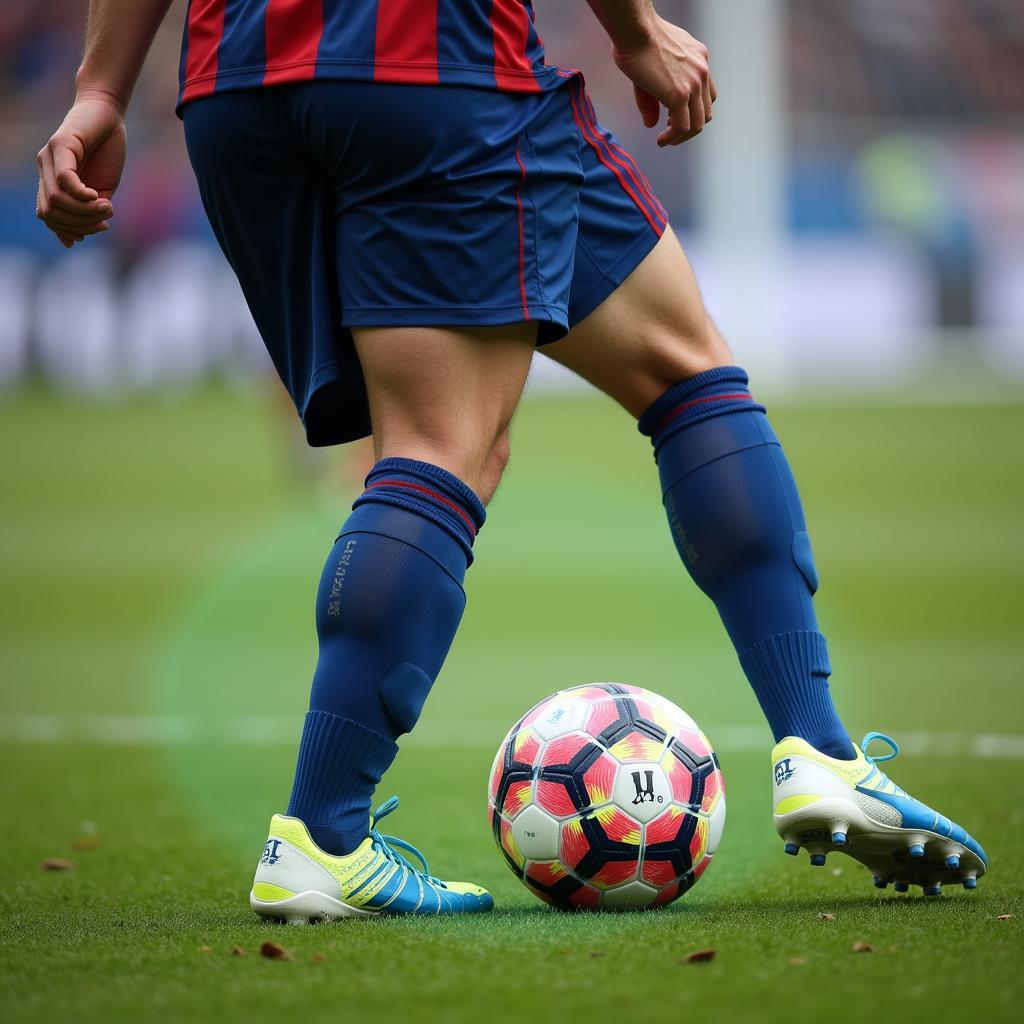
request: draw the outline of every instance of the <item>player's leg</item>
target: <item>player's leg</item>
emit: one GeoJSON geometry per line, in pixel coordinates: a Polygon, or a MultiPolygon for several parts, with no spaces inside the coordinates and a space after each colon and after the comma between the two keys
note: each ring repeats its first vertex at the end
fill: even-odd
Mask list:
{"type": "Polygon", "coordinates": [[[240,98],[215,96],[186,107],[186,131],[205,203],[269,349],[315,444],[352,439],[373,431],[377,460],[326,561],[316,600],[319,656],[287,815],[275,815],[249,901],[258,914],[292,920],[372,913],[474,912],[493,905],[482,888],[439,880],[409,864],[375,825],[397,805],[390,799],[370,817],[372,791],[396,755],[398,737],[413,728],[458,628],[465,600],[461,584],[507,453],[507,428],[523,387],[539,331],[564,333],[581,176],[570,106],[563,95],[503,95],[493,91],[315,81],[240,98]]]}
{"type": "MultiPolygon", "coordinates": [[[[777,740],[798,735],[822,752],[838,758],[854,758],[854,748],[833,706],[828,680],[830,670],[825,639],[818,626],[812,600],[818,582],[800,496],[782,448],[765,415],[748,390],[746,373],[732,365],[731,353],[707,313],[689,264],[671,229],[666,229],[638,267],[563,339],[542,350],[595,384],[639,419],[641,431],[652,437],[673,539],[687,571],[716,606],[777,740]]],[[[601,251],[592,241],[590,254],[601,251]]]]}
{"type": "Polygon", "coordinates": [[[536,332],[535,324],[462,330],[432,328],[358,328],[354,334],[367,385],[373,424],[376,461],[326,561],[316,602],[319,654],[288,814],[302,819],[319,847],[332,854],[349,854],[365,840],[373,791],[396,754],[399,735],[412,730],[454,638],[466,603],[462,586],[474,542],[507,456],[507,430],[528,373],[536,332]]]}
{"type": "Polygon", "coordinates": [[[812,604],[818,580],[799,494],[779,441],[706,312],[684,254],[668,230],[655,245],[652,235],[664,226],[648,186],[628,157],[591,123],[592,152],[615,156],[620,175],[612,175],[609,160],[584,162],[586,172],[570,336],[544,350],[606,391],[638,418],[641,431],[652,438],[671,530],[680,556],[694,580],[715,603],[778,742],[773,754],[776,827],[791,854],[806,845],[814,865],[824,864],[827,848],[845,849],[871,869],[880,887],[892,881],[904,892],[913,883],[936,895],[945,881],[973,888],[987,864],[984,851],[963,829],[901,791],[848,736],[831,702],[828,652],[812,604]],[[633,210],[622,203],[623,188],[614,188],[613,177],[629,179],[633,210]]]}

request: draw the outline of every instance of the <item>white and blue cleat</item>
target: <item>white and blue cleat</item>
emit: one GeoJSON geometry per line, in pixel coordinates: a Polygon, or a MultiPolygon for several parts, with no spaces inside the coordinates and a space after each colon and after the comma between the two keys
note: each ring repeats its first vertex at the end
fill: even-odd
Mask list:
{"type": "Polygon", "coordinates": [[[920,886],[926,896],[940,896],[943,885],[956,884],[973,890],[988,868],[984,849],[961,827],[909,795],[877,768],[877,763],[897,756],[897,743],[880,733],[866,734],[854,760],[838,760],[824,755],[799,738],[789,736],[778,743],[772,753],[774,780],[774,824],[785,843],[785,853],[796,856],[806,848],[812,866],[824,866],[827,852],[838,851],[857,859],[871,871],[876,888],[884,889],[891,883],[897,893],[906,893],[912,885],[920,886]],[[890,745],[891,753],[876,757],[868,756],[864,751],[875,739],[890,745]]]}

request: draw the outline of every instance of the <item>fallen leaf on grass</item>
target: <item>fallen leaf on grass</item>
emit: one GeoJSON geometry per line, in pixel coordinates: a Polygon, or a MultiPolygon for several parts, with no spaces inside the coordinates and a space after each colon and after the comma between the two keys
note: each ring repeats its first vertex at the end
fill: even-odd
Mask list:
{"type": "Polygon", "coordinates": [[[43,871],[66,871],[74,869],[74,865],[71,861],[60,858],[46,858],[40,862],[40,869],[43,871]]]}
{"type": "Polygon", "coordinates": [[[716,950],[712,949],[704,949],[693,951],[682,958],[682,962],[688,963],[705,962],[712,960],[716,955],[716,950]]]}
{"type": "Polygon", "coordinates": [[[1003,914],[997,915],[997,920],[1008,920],[1012,919],[1014,915],[1010,913],[1003,914]]]}
{"type": "Polygon", "coordinates": [[[789,961],[790,965],[800,966],[805,965],[807,962],[806,958],[800,957],[792,957],[789,961]]]}
{"type": "Polygon", "coordinates": [[[259,952],[261,956],[271,959],[286,960],[290,960],[291,958],[287,950],[274,942],[266,941],[261,944],[259,952]]]}
{"type": "Polygon", "coordinates": [[[835,916],[833,913],[819,912],[818,917],[825,921],[835,921],[835,916]]]}
{"type": "Polygon", "coordinates": [[[232,948],[231,953],[232,957],[242,957],[248,954],[245,949],[237,945],[232,948]]]}
{"type": "Polygon", "coordinates": [[[871,944],[861,941],[853,943],[852,950],[855,952],[873,952],[874,948],[871,944]]]}
{"type": "Polygon", "coordinates": [[[100,845],[100,841],[97,835],[84,835],[75,839],[71,844],[72,848],[77,851],[84,851],[97,849],[100,845]]]}
{"type": "Polygon", "coordinates": [[[326,961],[326,957],[322,953],[318,952],[314,952],[311,957],[310,960],[311,963],[316,964],[324,963],[326,961]]]}
{"type": "Polygon", "coordinates": [[[212,948],[208,945],[202,945],[197,948],[197,952],[204,953],[204,954],[212,952],[212,948]]]}

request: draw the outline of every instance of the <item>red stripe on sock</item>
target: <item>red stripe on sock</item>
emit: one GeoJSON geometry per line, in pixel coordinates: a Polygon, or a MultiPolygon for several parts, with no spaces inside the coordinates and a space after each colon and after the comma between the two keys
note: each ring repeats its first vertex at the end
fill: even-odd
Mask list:
{"type": "Polygon", "coordinates": [[[717,401],[740,400],[753,401],[752,395],[748,392],[741,393],[723,394],[701,397],[685,402],[676,407],[661,420],[654,431],[655,434],[659,433],[664,427],[678,416],[689,409],[701,404],[717,401]]]}
{"type": "Polygon", "coordinates": [[[539,91],[540,87],[532,73],[532,64],[526,54],[531,25],[529,13],[521,0],[493,0],[490,18],[494,51],[494,72],[498,88],[516,91],[539,91]]]}
{"type": "Polygon", "coordinates": [[[438,0],[378,0],[375,51],[375,79],[380,81],[385,72],[388,81],[422,84],[435,84],[439,82],[438,62],[438,0]]]}
{"type": "Polygon", "coordinates": [[[266,69],[263,84],[268,85],[280,82],[314,78],[317,55],[323,30],[323,3],[306,0],[268,0],[265,16],[266,69]]]}
{"type": "Polygon", "coordinates": [[[519,272],[519,279],[520,293],[523,313],[525,321],[530,321],[530,317],[525,278],[525,239],[523,206],[521,194],[521,188],[525,184],[527,175],[526,168],[521,158],[520,147],[517,139],[515,155],[520,171],[520,178],[517,183],[515,195],[518,215],[519,272]]]}
{"type": "Polygon", "coordinates": [[[574,119],[584,138],[592,147],[600,162],[614,175],[625,192],[629,195],[648,221],[652,229],[660,236],[664,229],[664,225],[657,222],[650,211],[627,181],[620,170],[605,154],[596,138],[592,133],[587,119],[584,115],[578,93],[582,92],[582,86],[578,83],[574,83],[570,90],[570,98],[574,119]]]}
{"type": "Polygon", "coordinates": [[[472,536],[476,536],[476,528],[472,520],[468,515],[458,504],[439,493],[422,485],[402,480],[387,480],[377,482],[366,487],[366,491],[384,486],[402,487],[424,493],[439,502],[451,508],[463,519],[472,536]]]}
{"type": "Polygon", "coordinates": [[[188,13],[185,79],[186,85],[182,95],[183,102],[214,93],[218,68],[218,49],[223,34],[226,0],[193,0],[188,13]]]}

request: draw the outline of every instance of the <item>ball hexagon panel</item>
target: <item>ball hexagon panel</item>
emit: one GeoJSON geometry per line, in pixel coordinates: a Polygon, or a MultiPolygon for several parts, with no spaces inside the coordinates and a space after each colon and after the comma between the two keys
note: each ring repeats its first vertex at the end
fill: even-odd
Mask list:
{"type": "Polygon", "coordinates": [[[588,882],[596,887],[605,889],[621,885],[636,878],[639,868],[639,862],[635,860],[608,861],[588,878],[588,882]]]}
{"type": "Polygon", "coordinates": [[[543,711],[530,725],[542,741],[548,741],[582,729],[590,705],[585,701],[567,694],[557,696],[545,703],[543,711]]]}
{"type": "Polygon", "coordinates": [[[645,834],[645,841],[647,846],[672,842],[679,833],[684,817],[687,813],[686,809],[672,804],[646,825],[645,834]]]}
{"type": "Polygon", "coordinates": [[[559,822],[535,804],[531,804],[522,811],[511,824],[510,833],[516,845],[527,860],[552,861],[558,859],[559,847],[559,822]]]}
{"type": "Polygon", "coordinates": [[[577,808],[572,796],[564,783],[571,780],[556,780],[541,778],[536,785],[535,803],[556,818],[564,818],[574,814],[577,808]]]}
{"type": "Polygon", "coordinates": [[[605,753],[601,753],[584,772],[582,778],[583,785],[589,807],[596,807],[608,802],[611,798],[618,764],[611,756],[605,753]]]}
{"type": "Polygon", "coordinates": [[[585,832],[582,821],[578,818],[563,822],[561,827],[559,851],[559,860],[571,869],[575,869],[590,851],[592,842],[585,832]]]}
{"type": "Polygon", "coordinates": [[[623,885],[605,891],[601,894],[600,905],[602,909],[613,910],[638,909],[650,906],[654,903],[659,894],[656,889],[639,881],[631,881],[623,885]]]}
{"type": "Polygon", "coordinates": [[[623,763],[629,763],[659,760],[664,750],[664,742],[643,733],[634,728],[610,746],[609,751],[614,758],[623,763]]]}
{"type": "Polygon", "coordinates": [[[500,803],[495,806],[510,820],[514,819],[524,809],[529,806],[533,799],[532,788],[532,780],[521,778],[512,778],[504,788],[500,803]]]}
{"type": "Polygon", "coordinates": [[[567,769],[572,768],[578,755],[588,748],[592,748],[597,756],[597,749],[591,738],[582,733],[574,732],[557,738],[545,744],[540,755],[539,764],[544,768],[554,768],[559,767],[567,769]]]}
{"type": "Polygon", "coordinates": [[[509,755],[506,760],[507,767],[517,764],[532,767],[535,763],[541,747],[541,740],[531,728],[523,728],[516,733],[509,746],[509,755]]]}
{"type": "MultiPolygon", "coordinates": [[[[612,844],[622,844],[639,847],[642,840],[642,825],[639,820],[616,804],[610,804],[597,810],[591,817],[599,823],[605,839],[612,844]]],[[[601,843],[609,849],[614,848],[608,843],[601,843]]]]}
{"type": "Polygon", "coordinates": [[[659,889],[675,883],[679,877],[675,866],[668,860],[655,861],[650,859],[644,861],[641,871],[641,879],[659,889]]]}
{"type": "Polygon", "coordinates": [[[639,821],[645,823],[649,822],[659,815],[672,800],[672,791],[664,770],[658,761],[639,761],[620,765],[613,785],[612,800],[614,804],[639,821]]]}
{"type": "Polygon", "coordinates": [[[685,806],[690,803],[693,789],[693,777],[690,770],[671,749],[664,751],[659,762],[664,770],[669,783],[673,800],[677,803],[685,806]]]}

